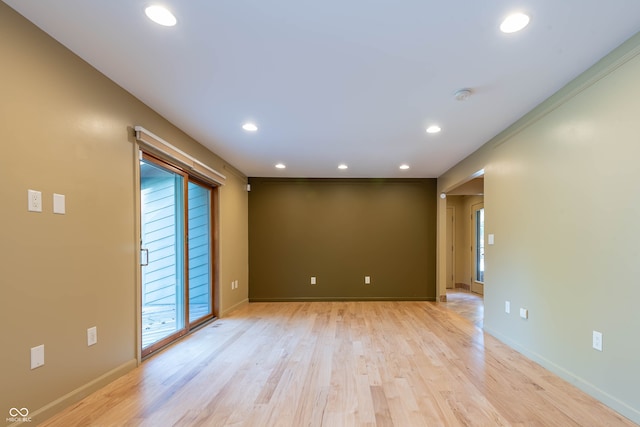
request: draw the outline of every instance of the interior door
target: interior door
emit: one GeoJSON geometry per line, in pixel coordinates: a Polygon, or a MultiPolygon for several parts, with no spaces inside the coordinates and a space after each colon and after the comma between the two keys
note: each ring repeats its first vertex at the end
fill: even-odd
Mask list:
{"type": "Polygon", "coordinates": [[[455,233],[455,211],[453,205],[447,208],[446,245],[447,243],[446,262],[447,273],[446,286],[447,289],[454,289],[454,261],[455,253],[454,249],[455,233]]]}

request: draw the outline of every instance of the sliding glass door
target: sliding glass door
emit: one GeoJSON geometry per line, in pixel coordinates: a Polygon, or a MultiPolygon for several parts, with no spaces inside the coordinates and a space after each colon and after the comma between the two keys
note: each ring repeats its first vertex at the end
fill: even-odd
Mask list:
{"type": "Polygon", "coordinates": [[[188,174],[176,167],[144,154],[140,162],[141,224],[142,341],[142,356],[146,355],[187,333],[189,328],[212,317],[212,245],[211,236],[212,216],[211,201],[212,187],[194,181],[188,174]]]}
{"type": "Polygon", "coordinates": [[[190,180],[188,184],[188,255],[188,279],[189,285],[188,289],[189,299],[188,309],[189,317],[189,323],[193,323],[210,314],[212,310],[211,303],[211,259],[211,189],[190,180]]]}

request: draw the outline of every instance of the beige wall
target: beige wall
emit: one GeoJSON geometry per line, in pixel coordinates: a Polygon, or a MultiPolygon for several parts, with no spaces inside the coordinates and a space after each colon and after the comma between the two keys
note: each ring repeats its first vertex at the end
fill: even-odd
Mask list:
{"type": "MultiPolygon", "coordinates": [[[[638,366],[640,351],[638,303],[640,299],[640,251],[639,246],[640,184],[640,132],[637,127],[640,110],[640,34],[631,40],[509,129],[439,178],[439,191],[447,191],[483,168],[485,173],[485,207],[486,233],[495,234],[495,245],[486,247],[485,330],[567,379],[635,421],[640,423],[640,370],[638,366]],[[591,349],[592,330],[603,332],[604,352],[591,349]],[[519,307],[529,309],[529,320],[518,318],[519,307]],[[511,301],[511,314],[504,313],[505,300],[511,301]]],[[[440,212],[447,204],[439,203],[440,212]]]]}
{"type": "Polygon", "coordinates": [[[247,179],[242,175],[227,169],[225,173],[227,177],[227,183],[220,191],[221,202],[219,239],[220,243],[219,250],[220,273],[219,277],[220,287],[220,305],[218,313],[222,316],[248,301],[249,284],[248,255],[248,194],[246,190],[247,179]],[[231,282],[238,280],[238,289],[231,290],[231,282]]]}
{"type": "Polygon", "coordinates": [[[136,154],[131,126],[141,125],[228,176],[227,185],[220,190],[219,270],[221,281],[219,312],[223,313],[247,299],[247,201],[245,177],[15,13],[0,1],[0,179],[0,300],[2,304],[0,311],[0,419],[5,419],[11,407],[27,407],[36,421],[40,410],[56,407],[55,401],[72,392],[73,398],[135,366],[137,353],[137,259],[138,238],[136,234],[136,154]],[[27,188],[43,192],[43,213],[27,213],[27,188]],[[30,371],[30,347],[45,344],[45,366],[30,371]],[[66,195],[67,215],[54,215],[51,209],[53,192],[66,195]],[[98,345],[86,346],[86,329],[93,326],[98,327],[98,345]],[[230,281],[238,279],[240,288],[231,292],[230,281]]]}

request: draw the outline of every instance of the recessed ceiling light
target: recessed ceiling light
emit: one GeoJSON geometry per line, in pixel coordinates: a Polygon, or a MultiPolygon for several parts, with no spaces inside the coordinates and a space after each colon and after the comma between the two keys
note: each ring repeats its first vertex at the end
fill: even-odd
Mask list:
{"type": "Polygon", "coordinates": [[[169,10],[162,6],[157,5],[153,5],[146,8],[145,12],[148,18],[160,25],[167,26],[175,26],[177,22],[175,17],[169,10]]]}
{"type": "Polygon", "coordinates": [[[276,168],[281,169],[285,169],[286,167],[287,166],[282,163],[279,163],[275,165],[276,168]]]}
{"type": "Polygon", "coordinates": [[[527,26],[530,20],[529,16],[523,13],[515,13],[510,15],[504,20],[500,26],[500,30],[505,33],[513,33],[521,30],[527,26]]]}
{"type": "Polygon", "coordinates": [[[410,166],[406,164],[403,164],[399,166],[400,169],[405,170],[409,169],[410,167],[410,166]]]}
{"type": "Polygon", "coordinates": [[[338,167],[338,169],[344,170],[348,169],[348,165],[344,164],[340,164],[338,167]]]}
{"type": "Polygon", "coordinates": [[[426,130],[426,132],[432,134],[438,133],[442,130],[441,129],[440,127],[436,125],[431,125],[433,126],[429,126],[426,130]]]}
{"type": "Polygon", "coordinates": [[[242,127],[245,131],[254,132],[258,130],[257,126],[255,124],[251,123],[244,123],[242,127]]]}

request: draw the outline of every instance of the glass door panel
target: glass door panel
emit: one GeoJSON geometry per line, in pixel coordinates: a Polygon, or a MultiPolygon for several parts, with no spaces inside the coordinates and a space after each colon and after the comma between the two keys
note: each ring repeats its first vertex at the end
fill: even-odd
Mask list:
{"type": "Polygon", "coordinates": [[[141,207],[142,287],[142,348],[144,354],[156,344],[160,346],[169,338],[184,331],[186,327],[185,323],[184,230],[184,176],[177,171],[146,158],[140,161],[141,207]]]}
{"type": "Polygon", "coordinates": [[[189,324],[203,318],[212,314],[211,300],[211,262],[212,258],[211,249],[211,189],[190,181],[188,185],[188,249],[189,317],[189,324]]]}
{"type": "Polygon", "coordinates": [[[476,254],[475,259],[476,281],[483,283],[484,281],[484,273],[485,269],[484,262],[484,208],[481,208],[475,211],[475,231],[476,229],[475,242],[476,254]]]}

